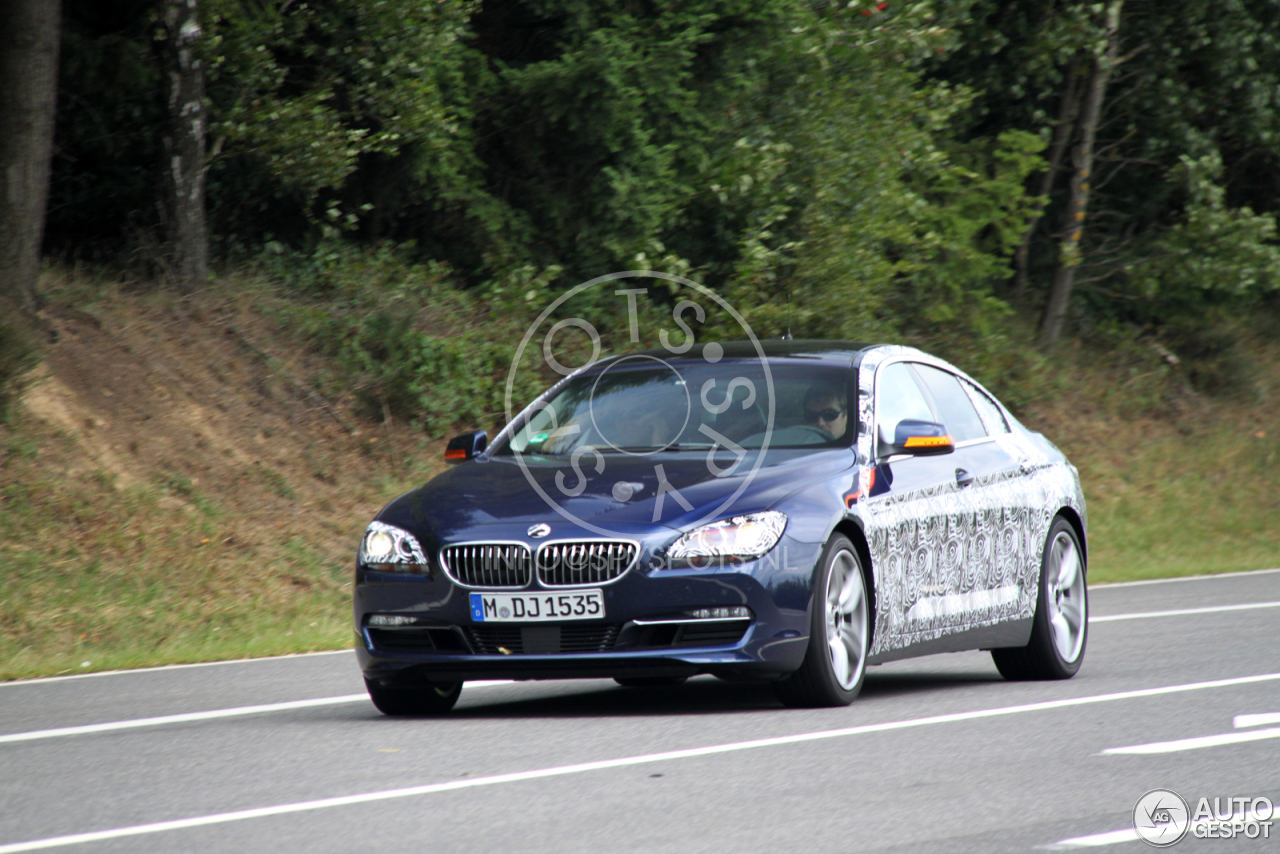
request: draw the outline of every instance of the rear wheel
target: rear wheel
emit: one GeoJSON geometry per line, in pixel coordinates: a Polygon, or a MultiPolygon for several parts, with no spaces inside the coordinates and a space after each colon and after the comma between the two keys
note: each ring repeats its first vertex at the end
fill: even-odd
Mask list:
{"type": "Polygon", "coordinates": [[[426,716],[444,714],[451,710],[458,700],[462,688],[463,682],[430,684],[419,687],[388,687],[382,686],[366,678],[365,682],[367,690],[374,705],[384,714],[390,716],[426,716]]]}
{"type": "Polygon", "coordinates": [[[1086,647],[1088,620],[1086,568],[1083,551],[1073,527],[1063,517],[1057,517],[1050,529],[1042,557],[1036,609],[1030,641],[1025,647],[992,649],[992,657],[1001,675],[1010,680],[1047,680],[1072,678],[1080,668],[1086,647]]]}
{"type": "Polygon", "coordinates": [[[796,707],[846,706],[859,694],[864,679],[870,629],[866,579],[861,562],[853,545],[845,536],[837,535],[827,544],[814,589],[809,644],[802,666],[785,680],[774,684],[776,693],[785,705],[796,707]]]}

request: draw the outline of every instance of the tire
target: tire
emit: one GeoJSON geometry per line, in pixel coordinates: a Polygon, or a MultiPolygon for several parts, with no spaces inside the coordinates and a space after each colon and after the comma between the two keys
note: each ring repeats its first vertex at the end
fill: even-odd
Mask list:
{"type": "Polygon", "coordinates": [[[666,687],[680,685],[687,681],[688,676],[671,676],[667,677],[620,677],[613,679],[617,684],[624,687],[637,688],[666,687]]]}
{"type": "Polygon", "coordinates": [[[463,682],[431,684],[412,688],[384,687],[366,678],[365,683],[372,702],[379,711],[388,716],[428,716],[444,714],[451,710],[457,701],[462,689],[463,682]]]}
{"type": "Polygon", "coordinates": [[[853,544],[845,536],[837,535],[826,545],[813,588],[809,644],[801,667],[786,679],[774,684],[776,695],[786,705],[792,707],[831,707],[848,705],[860,692],[864,680],[870,632],[867,576],[853,544]]]}
{"type": "Polygon", "coordinates": [[[1051,526],[1043,552],[1038,584],[1037,604],[1030,641],[1025,647],[993,649],[991,653],[996,666],[1004,678],[1015,681],[1068,679],[1075,675],[1081,666],[1086,648],[1088,624],[1087,578],[1084,554],[1074,528],[1060,515],[1051,526]]]}

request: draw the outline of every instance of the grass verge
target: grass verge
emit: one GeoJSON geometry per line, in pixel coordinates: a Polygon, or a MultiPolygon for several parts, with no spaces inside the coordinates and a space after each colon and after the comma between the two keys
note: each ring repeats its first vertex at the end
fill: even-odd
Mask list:
{"type": "Polygon", "coordinates": [[[1030,407],[1023,420],[1055,441],[1079,469],[1089,511],[1090,580],[1100,583],[1280,567],[1280,347],[1254,340],[1241,345],[1252,361],[1253,380],[1246,394],[1224,399],[1197,394],[1170,377],[1154,380],[1132,365],[1080,355],[1063,365],[1055,393],[1030,407]]]}
{"type": "MultiPolygon", "coordinates": [[[[366,518],[343,518],[336,514],[274,514],[267,519],[241,518],[185,479],[169,478],[121,489],[109,473],[40,470],[40,458],[75,449],[67,436],[29,434],[10,438],[0,452],[7,477],[0,494],[0,680],[334,649],[350,645],[351,551],[366,518]]],[[[367,490],[365,515],[410,484],[384,482],[367,490]]]]}
{"type": "MultiPolygon", "coordinates": [[[[119,490],[110,475],[101,471],[58,476],[39,467],[41,452],[32,453],[32,437],[9,444],[24,458],[5,467],[13,477],[0,490],[0,632],[0,677],[4,679],[335,648],[349,641],[349,629],[339,620],[351,586],[340,562],[316,548],[297,526],[281,524],[273,538],[245,529],[196,488],[171,481],[119,490]]],[[[45,435],[39,443],[46,446],[72,442],[69,438],[45,435]]]]}

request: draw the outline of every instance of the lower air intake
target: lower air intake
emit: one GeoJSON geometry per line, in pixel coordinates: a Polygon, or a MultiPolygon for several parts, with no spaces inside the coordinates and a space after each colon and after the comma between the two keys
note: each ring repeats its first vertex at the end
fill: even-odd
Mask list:
{"type": "Polygon", "coordinates": [[[546,655],[606,652],[613,649],[621,624],[606,624],[583,625],[486,626],[476,625],[465,627],[467,637],[476,653],[488,655],[546,655]]]}

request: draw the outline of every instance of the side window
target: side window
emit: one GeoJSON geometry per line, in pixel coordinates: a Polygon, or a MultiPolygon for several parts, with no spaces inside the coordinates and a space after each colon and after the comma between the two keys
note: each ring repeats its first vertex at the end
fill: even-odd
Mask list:
{"type": "Polygon", "coordinates": [[[912,364],[914,369],[932,397],[948,430],[957,442],[987,437],[987,432],[971,400],[962,387],[958,378],[950,373],[928,365],[912,364]]]}
{"type": "Polygon", "coordinates": [[[876,418],[881,442],[892,442],[898,423],[904,419],[934,421],[935,417],[926,399],[917,384],[910,370],[905,363],[893,363],[881,369],[878,378],[876,409],[876,418]]]}
{"type": "Polygon", "coordinates": [[[976,408],[990,435],[997,435],[1011,432],[999,407],[986,395],[971,384],[961,380],[962,385],[976,408]]]}

